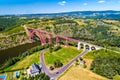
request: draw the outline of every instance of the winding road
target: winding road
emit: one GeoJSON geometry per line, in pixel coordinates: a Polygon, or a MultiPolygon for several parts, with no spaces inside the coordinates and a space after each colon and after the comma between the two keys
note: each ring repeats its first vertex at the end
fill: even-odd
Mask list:
{"type": "Polygon", "coordinates": [[[48,68],[46,64],[45,63],[44,58],[44,54],[46,50],[43,50],[40,54],[40,59],[42,68],[42,72],[44,72],[49,76],[51,80],[56,80],[61,74],[65,72],[65,70],[69,68],[74,61],[77,61],[75,60],[82,56],[88,52],[88,50],[85,50],[79,54],[79,55],[72,59],[69,63],[65,65],[59,70],[57,72],[51,73],[48,68]]]}

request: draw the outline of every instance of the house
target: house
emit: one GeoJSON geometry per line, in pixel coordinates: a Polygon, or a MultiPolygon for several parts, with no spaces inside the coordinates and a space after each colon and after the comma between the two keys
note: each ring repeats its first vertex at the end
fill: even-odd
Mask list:
{"type": "Polygon", "coordinates": [[[41,71],[41,68],[38,66],[40,65],[38,65],[34,63],[34,64],[31,65],[26,71],[27,75],[30,76],[34,76],[38,75],[41,71]]]}
{"type": "Polygon", "coordinates": [[[83,60],[79,62],[81,63],[79,64],[84,65],[85,63],[85,61],[83,60]]]}

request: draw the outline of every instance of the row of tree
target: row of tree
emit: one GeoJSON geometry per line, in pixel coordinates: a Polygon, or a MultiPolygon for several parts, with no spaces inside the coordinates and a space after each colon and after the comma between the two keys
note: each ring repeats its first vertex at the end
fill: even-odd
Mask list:
{"type": "Polygon", "coordinates": [[[50,45],[47,44],[42,46],[37,46],[28,50],[17,57],[10,58],[7,60],[6,61],[0,68],[1,71],[4,72],[4,69],[14,64],[25,57],[29,55],[33,54],[33,53],[38,51],[41,50],[48,48],[50,45]]]}
{"type": "Polygon", "coordinates": [[[50,80],[50,77],[44,73],[39,73],[41,74],[34,76],[36,77],[32,77],[26,78],[27,77],[22,77],[21,80],[50,80]]]}

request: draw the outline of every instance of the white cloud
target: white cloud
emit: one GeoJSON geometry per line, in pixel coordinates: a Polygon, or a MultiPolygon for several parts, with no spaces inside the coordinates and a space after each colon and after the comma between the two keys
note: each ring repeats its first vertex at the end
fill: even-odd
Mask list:
{"type": "Polygon", "coordinates": [[[84,6],[85,4],[85,6],[89,4],[85,3],[83,3],[84,6]]]}
{"type": "Polygon", "coordinates": [[[61,1],[63,2],[58,2],[58,4],[62,6],[66,4],[66,1],[61,1]]]}
{"type": "Polygon", "coordinates": [[[104,0],[99,0],[98,3],[104,3],[106,1],[104,0]]]}

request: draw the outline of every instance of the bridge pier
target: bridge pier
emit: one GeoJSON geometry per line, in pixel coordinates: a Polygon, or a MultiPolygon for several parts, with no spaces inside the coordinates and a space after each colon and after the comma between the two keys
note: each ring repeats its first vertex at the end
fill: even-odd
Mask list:
{"type": "Polygon", "coordinates": [[[77,46],[79,47],[77,47],[79,51],[81,48],[80,44],[81,44],[79,41],[77,46]]]}
{"type": "Polygon", "coordinates": [[[43,39],[43,44],[46,44],[46,38],[45,34],[41,34],[41,38],[43,39]]]}
{"type": "Polygon", "coordinates": [[[51,36],[49,39],[48,37],[48,44],[51,44],[52,42],[51,36]]]}
{"type": "Polygon", "coordinates": [[[86,50],[86,44],[83,44],[83,50],[86,50]]]}
{"type": "Polygon", "coordinates": [[[89,45],[89,51],[92,51],[92,45],[89,45]]]}
{"type": "Polygon", "coordinates": [[[56,37],[56,44],[58,47],[59,43],[59,39],[57,35],[56,37]]]}
{"type": "Polygon", "coordinates": [[[66,39],[66,46],[70,46],[69,45],[68,41],[70,40],[66,39]]]}

